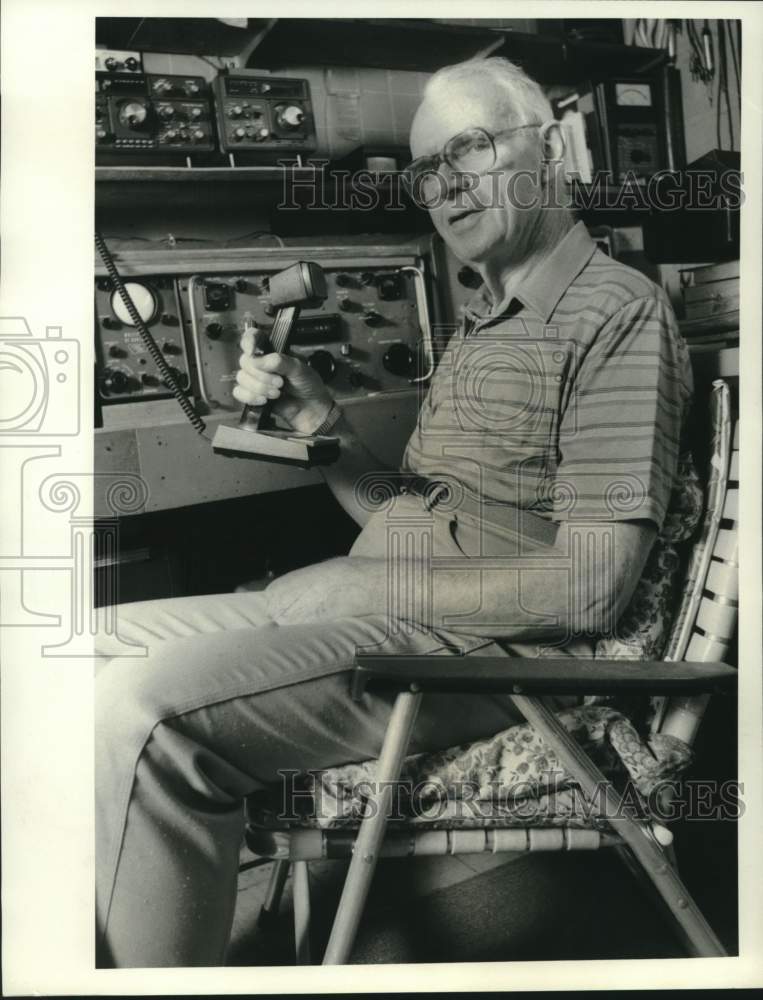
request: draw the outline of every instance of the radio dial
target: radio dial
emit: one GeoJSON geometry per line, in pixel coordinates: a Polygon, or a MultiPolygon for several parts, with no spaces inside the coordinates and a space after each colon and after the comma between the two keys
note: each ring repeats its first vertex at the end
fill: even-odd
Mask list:
{"type": "Polygon", "coordinates": [[[326,350],[317,350],[310,355],[307,362],[309,366],[317,372],[325,383],[330,381],[336,372],[336,363],[331,353],[326,350]]]}
{"type": "Polygon", "coordinates": [[[147,116],[147,109],[145,104],[135,101],[130,101],[123,105],[120,110],[119,115],[120,121],[124,124],[133,129],[138,129],[145,123],[147,116]]]}
{"type": "Polygon", "coordinates": [[[415,362],[415,358],[413,352],[404,344],[398,343],[390,346],[384,354],[382,360],[384,368],[391,373],[398,376],[405,376],[411,373],[415,362]]]}
{"type": "Polygon", "coordinates": [[[304,110],[300,107],[296,105],[276,106],[276,121],[279,127],[286,129],[297,129],[303,124],[305,116],[304,110]]]}

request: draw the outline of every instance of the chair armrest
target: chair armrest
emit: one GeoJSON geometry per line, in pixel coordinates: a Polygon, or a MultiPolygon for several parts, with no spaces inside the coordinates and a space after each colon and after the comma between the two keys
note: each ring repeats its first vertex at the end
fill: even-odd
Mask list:
{"type": "Polygon", "coordinates": [[[652,661],[563,658],[518,658],[494,656],[421,656],[358,654],[352,680],[352,697],[357,701],[369,685],[405,690],[472,693],[501,692],[532,695],[549,694],[599,694],[635,691],[651,694],[678,692],[689,694],[727,691],[735,689],[738,671],[722,663],[652,661]]]}

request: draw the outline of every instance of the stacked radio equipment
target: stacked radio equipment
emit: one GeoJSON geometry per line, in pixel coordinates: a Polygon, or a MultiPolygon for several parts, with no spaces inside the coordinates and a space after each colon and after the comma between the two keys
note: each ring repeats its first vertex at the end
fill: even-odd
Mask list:
{"type": "Polygon", "coordinates": [[[203,77],[116,72],[98,72],[96,76],[96,114],[95,133],[96,151],[100,161],[118,156],[135,163],[136,155],[147,155],[153,160],[157,154],[185,154],[210,152],[216,149],[211,94],[203,77]]]}
{"type": "Polygon", "coordinates": [[[242,72],[234,74],[221,71],[211,86],[202,76],[143,73],[140,54],[101,54],[97,61],[95,113],[95,144],[97,160],[101,165],[174,163],[181,159],[192,165],[192,157],[201,155],[202,162],[227,162],[234,166],[234,153],[242,164],[271,163],[313,152],[318,144],[308,80],[267,77],[242,72]]]}

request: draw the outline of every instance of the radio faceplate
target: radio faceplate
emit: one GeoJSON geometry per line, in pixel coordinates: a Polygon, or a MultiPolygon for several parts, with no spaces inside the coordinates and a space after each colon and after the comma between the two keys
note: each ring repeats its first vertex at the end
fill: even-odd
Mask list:
{"type": "MultiPolygon", "coordinates": [[[[171,395],[139,333],[129,316],[109,277],[100,277],[96,280],[95,307],[97,389],[101,403],[107,404],[166,398],[171,395]]],[[[135,306],[183,388],[190,391],[191,378],[175,279],[167,276],[142,276],[136,279],[124,278],[125,286],[135,306]]]]}
{"type": "MultiPolygon", "coordinates": [[[[397,390],[410,387],[410,379],[418,375],[419,344],[421,337],[414,284],[411,276],[395,267],[368,261],[337,268],[324,267],[329,297],[319,308],[303,309],[291,337],[290,352],[316,369],[337,398],[397,390]]],[[[246,325],[255,325],[267,332],[272,323],[273,310],[268,295],[268,283],[276,268],[179,279],[180,301],[187,306],[190,333],[197,362],[200,392],[212,408],[236,409],[239,405],[231,395],[241,352],[239,342],[246,325]]]]}
{"type": "Polygon", "coordinates": [[[101,73],[96,73],[96,109],[95,140],[97,154],[120,153],[138,154],[208,152],[215,149],[213,115],[208,85],[202,77],[129,73],[101,73]]]}
{"type": "Polygon", "coordinates": [[[244,74],[227,74],[218,76],[214,82],[220,149],[226,153],[248,151],[273,153],[308,152],[316,149],[317,141],[308,81],[303,79],[288,79],[273,77],[260,77],[244,74]]]}

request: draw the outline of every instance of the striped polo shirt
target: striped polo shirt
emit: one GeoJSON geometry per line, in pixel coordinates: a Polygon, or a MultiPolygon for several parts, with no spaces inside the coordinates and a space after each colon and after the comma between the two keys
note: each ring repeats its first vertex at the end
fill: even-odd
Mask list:
{"type": "Polygon", "coordinates": [[[430,478],[453,479],[475,499],[490,504],[509,504],[551,519],[599,521],[647,519],[661,527],[668,506],[692,392],[690,360],[665,293],[641,273],[614,260],[596,248],[582,222],[570,230],[521,289],[495,307],[484,285],[467,305],[463,327],[452,336],[439,361],[403,459],[403,471],[430,478]]]}

